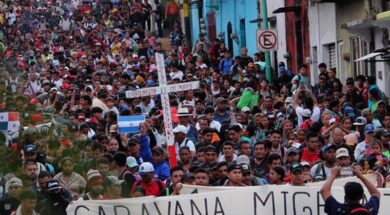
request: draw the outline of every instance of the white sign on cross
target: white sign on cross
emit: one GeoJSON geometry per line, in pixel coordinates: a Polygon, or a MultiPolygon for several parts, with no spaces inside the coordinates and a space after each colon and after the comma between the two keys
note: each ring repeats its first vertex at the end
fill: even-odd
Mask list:
{"type": "Polygon", "coordinates": [[[184,83],[168,85],[167,82],[166,73],[163,54],[156,53],[156,60],[157,68],[159,83],[159,87],[154,87],[146,88],[130,91],[126,91],[126,98],[136,98],[146,96],[151,96],[161,94],[161,100],[163,111],[164,126],[166,135],[167,143],[168,146],[172,146],[174,143],[173,129],[171,111],[169,97],[169,93],[186,91],[193,89],[199,89],[199,81],[188,82],[184,83]]]}

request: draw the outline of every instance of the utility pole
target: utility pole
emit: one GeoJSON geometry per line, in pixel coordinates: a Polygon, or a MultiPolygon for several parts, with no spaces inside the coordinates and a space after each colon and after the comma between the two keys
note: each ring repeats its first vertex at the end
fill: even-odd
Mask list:
{"type": "MultiPolygon", "coordinates": [[[[261,0],[261,10],[263,22],[263,29],[265,30],[269,28],[268,23],[268,19],[267,4],[267,0],[261,0]]],[[[268,83],[272,83],[272,77],[270,59],[270,53],[271,52],[267,51],[265,53],[266,72],[266,79],[270,82],[268,83]]]]}

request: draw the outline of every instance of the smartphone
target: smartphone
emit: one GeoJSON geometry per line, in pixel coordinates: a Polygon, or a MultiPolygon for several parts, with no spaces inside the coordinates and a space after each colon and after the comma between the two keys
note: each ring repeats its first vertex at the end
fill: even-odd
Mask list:
{"type": "Polygon", "coordinates": [[[353,174],[352,167],[341,167],[340,170],[340,176],[343,177],[353,176],[353,174]]]}

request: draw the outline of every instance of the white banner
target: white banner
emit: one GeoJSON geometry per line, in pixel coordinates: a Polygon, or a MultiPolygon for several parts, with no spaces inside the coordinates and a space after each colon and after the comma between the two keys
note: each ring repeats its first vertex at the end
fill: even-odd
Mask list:
{"type": "Polygon", "coordinates": [[[163,91],[167,93],[179,92],[186,91],[193,89],[198,89],[200,85],[199,81],[192,81],[194,82],[189,82],[181,83],[177,84],[167,85],[163,87],[160,86],[156,87],[143,88],[135,90],[130,90],[125,92],[126,94],[126,98],[138,98],[146,96],[152,96],[162,94],[163,91]]]}
{"type": "MultiPolygon", "coordinates": [[[[235,215],[239,214],[268,215],[289,215],[293,214],[306,215],[316,214],[321,215],[325,215],[324,210],[324,202],[320,194],[320,187],[308,187],[276,186],[266,185],[268,186],[247,187],[237,188],[216,192],[201,193],[197,194],[163,197],[154,198],[150,197],[126,199],[107,201],[80,201],[71,203],[67,210],[68,215],[95,215],[99,214],[112,215],[181,215],[185,214],[196,215],[235,215]]],[[[390,189],[381,189],[382,196],[379,215],[387,215],[390,210],[390,204],[385,204],[390,201],[390,189]]],[[[335,187],[331,192],[338,201],[343,202],[344,196],[344,190],[340,187],[335,187]]]]}

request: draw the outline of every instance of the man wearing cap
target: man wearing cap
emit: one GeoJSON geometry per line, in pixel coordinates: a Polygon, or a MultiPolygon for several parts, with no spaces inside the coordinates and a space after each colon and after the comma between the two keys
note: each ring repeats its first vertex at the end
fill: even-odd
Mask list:
{"type": "Polygon", "coordinates": [[[242,172],[242,183],[248,186],[257,186],[265,184],[262,179],[259,178],[253,175],[253,171],[249,164],[245,163],[240,163],[242,164],[239,164],[241,168],[242,172]]]}
{"type": "Polygon", "coordinates": [[[218,158],[217,153],[216,147],[213,145],[209,145],[205,147],[204,146],[204,150],[205,162],[200,165],[201,167],[206,169],[210,168],[210,165],[214,162],[216,162],[218,158]]]}
{"type": "Polygon", "coordinates": [[[328,144],[328,145],[323,146],[320,152],[320,157],[322,160],[311,168],[310,173],[314,180],[315,181],[322,181],[326,179],[330,174],[333,168],[336,167],[336,154],[337,146],[336,146],[332,144],[328,144]]]}
{"type": "Polygon", "coordinates": [[[37,174],[42,171],[46,171],[47,170],[45,166],[46,162],[47,162],[46,157],[43,153],[39,153],[37,147],[38,146],[34,143],[30,144],[28,144],[24,146],[23,152],[25,161],[32,161],[37,163],[37,165],[38,169],[37,174]]]}
{"type": "Polygon", "coordinates": [[[181,107],[183,108],[178,108],[177,115],[177,116],[179,119],[179,125],[181,125],[187,128],[187,131],[186,138],[191,140],[194,143],[198,142],[198,138],[197,131],[194,125],[190,124],[189,120],[192,115],[187,107],[181,107]]]}
{"type": "Polygon", "coordinates": [[[43,195],[45,199],[41,200],[39,204],[43,206],[38,212],[43,215],[48,214],[62,215],[66,215],[66,209],[69,204],[72,200],[72,197],[69,191],[61,187],[60,182],[57,180],[50,180],[46,182],[44,191],[43,195]]]}
{"type": "Polygon", "coordinates": [[[166,187],[165,183],[159,180],[154,178],[154,168],[152,163],[148,162],[143,162],[145,163],[142,163],[139,169],[139,175],[140,173],[142,179],[138,181],[133,185],[131,193],[133,193],[137,186],[144,188],[146,197],[147,196],[154,196],[156,197],[160,195],[160,194],[166,187]]]}
{"type": "Polygon", "coordinates": [[[358,138],[359,142],[361,142],[365,139],[364,132],[364,128],[367,123],[367,121],[365,117],[360,116],[359,118],[358,116],[353,124],[355,127],[356,125],[356,131],[359,132],[360,136],[358,138]]]}
{"type": "Polygon", "coordinates": [[[22,181],[18,178],[14,177],[5,183],[5,193],[0,200],[0,214],[5,215],[9,215],[17,209],[20,203],[19,198],[22,191],[23,185],[22,181]]]}
{"type": "Polygon", "coordinates": [[[98,171],[93,169],[90,169],[87,174],[87,187],[89,191],[87,193],[80,197],[78,201],[93,200],[103,200],[104,189],[103,184],[103,179],[102,177],[98,171]]]}
{"type": "Polygon", "coordinates": [[[157,146],[153,148],[152,153],[152,158],[154,169],[154,177],[160,180],[164,181],[170,177],[170,168],[168,163],[166,160],[166,154],[163,148],[157,146]]]}
{"type": "Polygon", "coordinates": [[[124,181],[123,180],[119,180],[116,176],[107,176],[107,180],[104,181],[104,187],[105,191],[103,199],[107,199],[110,200],[114,199],[118,199],[122,198],[121,193],[121,186],[124,181]]]}
{"type": "Polygon", "coordinates": [[[355,160],[359,162],[362,159],[366,156],[365,153],[370,147],[370,145],[373,139],[375,129],[373,124],[366,124],[364,128],[364,132],[365,138],[363,142],[358,143],[354,151],[354,156],[355,160]]]}
{"type": "Polygon", "coordinates": [[[125,198],[128,197],[130,197],[130,192],[135,182],[141,179],[141,177],[137,174],[139,165],[138,165],[137,161],[134,157],[130,156],[128,156],[126,160],[126,166],[127,170],[124,173],[122,178],[118,178],[125,181],[121,184],[121,196],[125,198]]]}
{"type": "Polygon", "coordinates": [[[243,178],[242,174],[242,170],[240,166],[240,165],[234,163],[229,165],[227,171],[228,171],[227,178],[228,178],[225,182],[223,186],[246,186],[246,185],[242,183],[243,178]]]}
{"type": "Polygon", "coordinates": [[[291,175],[291,181],[290,185],[293,186],[306,186],[304,180],[305,182],[303,166],[299,163],[295,163],[290,167],[291,175]]]}
{"type": "Polygon", "coordinates": [[[295,163],[299,162],[299,151],[296,147],[292,146],[289,148],[288,149],[286,155],[287,155],[286,157],[286,161],[285,165],[286,169],[290,169],[288,168],[293,165],[295,163]]]}
{"type": "MultiPolygon", "coordinates": [[[[351,158],[349,154],[349,151],[345,148],[340,148],[336,151],[336,155],[337,163],[338,167],[347,168],[351,168],[351,158]]],[[[352,171],[350,171],[350,174],[346,173],[341,173],[343,177],[353,176],[352,171]]]]}
{"type": "Polygon", "coordinates": [[[192,157],[194,157],[196,152],[196,149],[194,144],[191,140],[186,138],[186,137],[188,130],[185,126],[181,125],[177,125],[173,130],[174,135],[175,145],[177,158],[179,161],[179,149],[186,146],[189,147],[190,150],[192,154],[192,157]]]}

